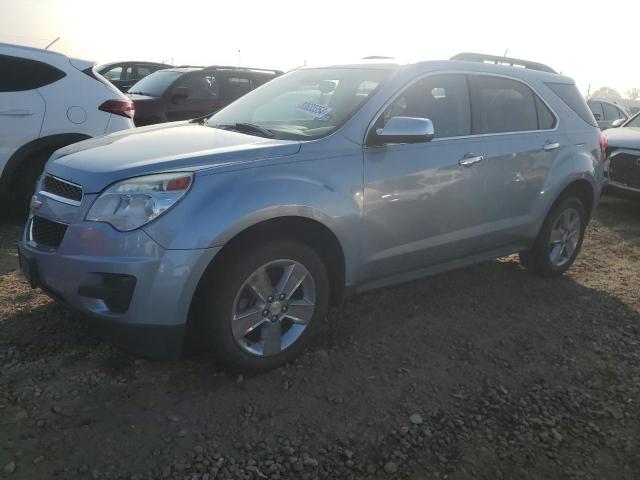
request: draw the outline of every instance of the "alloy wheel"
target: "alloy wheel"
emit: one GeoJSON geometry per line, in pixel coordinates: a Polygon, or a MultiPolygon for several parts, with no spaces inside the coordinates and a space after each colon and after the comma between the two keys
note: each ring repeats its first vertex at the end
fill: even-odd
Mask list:
{"type": "Polygon", "coordinates": [[[293,260],[279,259],[268,263],[255,270],[243,284],[237,293],[232,307],[231,326],[233,337],[239,346],[246,352],[259,356],[271,356],[276,355],[297,341],[308,326],[314,314],[316,302],[316,289],[312,276],[302,264],[293,260]]]}
{"type": "Polygon", "coordinates": [[[550,236],[548,253],[550,262],[557,267],[561,267],[567,263],[572,257],[579,243],[582,226],[579,212],[574,208],[567,208],[561,212],[554,224],[550,236]]]}

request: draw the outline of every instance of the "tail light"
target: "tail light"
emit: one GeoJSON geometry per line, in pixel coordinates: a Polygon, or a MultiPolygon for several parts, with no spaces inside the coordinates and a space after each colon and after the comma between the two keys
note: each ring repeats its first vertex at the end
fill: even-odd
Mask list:
{"type": "Polygon", "coordinates": [[[128,118],[133,119],[135,111],[135,107],[133,102],[129,100],[108,100],[99,106],[99,110],[128,118]]]}
{"type": "Polygon", "coordinates": [[[600,156],[600,160],[604,162],[606,160],[607,154],[608,143],[608,139],[605,134],[602,131],[600,134],[600,139],[599,141],[601,154],[600,156]]]}

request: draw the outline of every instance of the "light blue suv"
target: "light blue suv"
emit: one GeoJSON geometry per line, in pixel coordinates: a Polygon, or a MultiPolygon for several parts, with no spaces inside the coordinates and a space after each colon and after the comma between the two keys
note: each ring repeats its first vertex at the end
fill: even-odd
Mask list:
{"type": "Polygon", "coordinates": [[[243,371],[265,371],[297,357],[309,343],[331,305],[356,292],[413,279],[518,252],[524,266],[547,277],[563,273],[575,259],[601,190],[604,143],[594,118],[571,79],[558,75],[542,64],[461,53],[452,60],[402,64],[387,61],[318,68],[299,68],[257,89],[209,118],[147,127],[81,142],[57,151],[49,161],[32,200],[31,212],[19,250],[22,270],[29,281],[63,303],[87,314],[122,346],[151,356],[178,357],[188,337],[205,341],[229,367],[243,371]]]}

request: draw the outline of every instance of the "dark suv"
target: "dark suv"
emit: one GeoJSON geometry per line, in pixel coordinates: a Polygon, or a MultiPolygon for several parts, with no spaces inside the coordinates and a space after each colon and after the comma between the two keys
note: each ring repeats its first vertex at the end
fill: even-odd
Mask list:
{"type": "Polygon", "coordinates": [[[158,71],[141,80],[129,89],[128,95],[135,105],[136,110],[135,121],[136,126],[141,126],[159,123],[197,118],[213,113],[257,87],[282,74],[282,71],[222,66],[196,67],[185,66],[158,71]]]}

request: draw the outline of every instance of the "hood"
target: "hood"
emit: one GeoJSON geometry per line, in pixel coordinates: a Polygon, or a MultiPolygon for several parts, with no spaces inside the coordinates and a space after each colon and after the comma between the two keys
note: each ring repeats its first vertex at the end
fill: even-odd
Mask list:
{"type": "Polygon", "coordinates": [[[640,149],[640,128],[624,127],[619,127],[606,130],[604,132],[608,140],[609,147],[621,148],[640,149]]]}
{"type": "Polygon", "coordinates": [[[48,162],[46,169],[51,174],[81,185],[86,193],[98,193],[108,185],[120,180],[136,176],[171,171],[192,171],[238,165],[252,161],[269,159],[292,155],[300,150],[300,142],[270,139],[207,127],[203,125],[185,122],[176,122],[122,131],[108,136],[82,141],[56,151],[48,162]]]}

